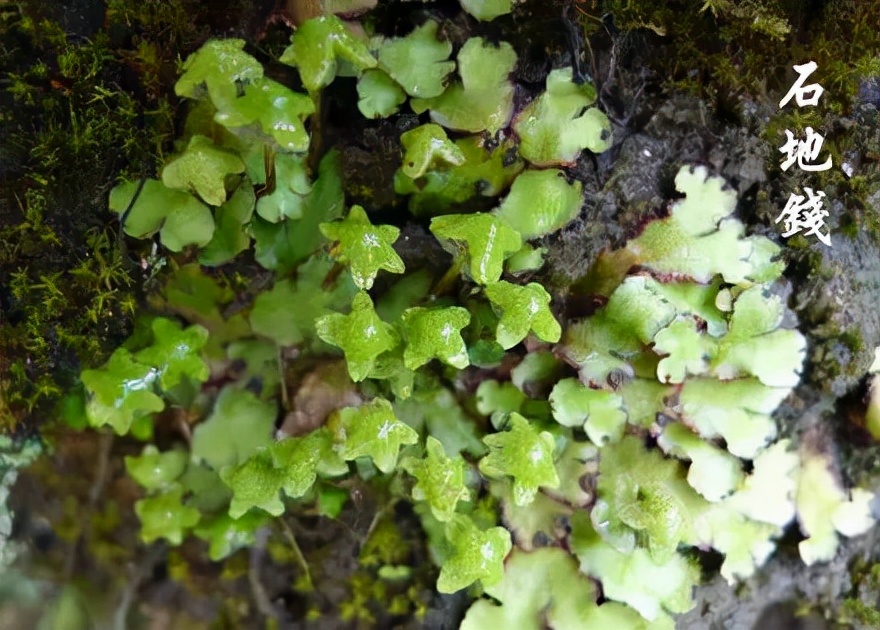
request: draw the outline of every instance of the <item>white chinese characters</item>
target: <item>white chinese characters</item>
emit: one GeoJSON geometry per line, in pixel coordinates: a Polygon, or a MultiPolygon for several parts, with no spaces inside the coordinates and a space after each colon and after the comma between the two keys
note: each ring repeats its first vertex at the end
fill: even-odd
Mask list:
{"type": "Polygon", "coordinates": [[[830,169],[832,165],[831,156],[823,164],[815,164],[809,163],[816,160],[825,138],[808,126],[805,131],[806,139],[797,141],[792,132],[786,129],[787,142],[779,150],[787,155],[787,159],[780,164],[783,171],[787,170],[796,161],[798,166],[802,171],[822,171],[830,169]]]}
{"type": "Polygon", "coordinates": [[[828,216],[828,211],[821,209],[825,195],[823,191],[814,192],[811,187],[803,187],[809,198],[805,200],[804,196],[791,194],[787,203],[781,214],[776,218],[775,223],[784,222],[785,231],[781,236],[788,237],[805,230],[805,236],[814,235],[827,246],[831,246],[830,233],[819,231],[824,225],[824,217],[828,216]]]}
{"type": "MultiPolygon", "coordinates": [[[[815,191],[809,187],[804,187],[806,196],[792,193],[780,215],[776,218],[775,223],[783,222],[785,231],[781,236],[788,237],[803,232],[805,236],[816,236],[824,245],[831,246],[830,233],[827,229],[823,231],[828,212],[822,208],[825,197],[824,191],[815,191]]],[[[818,162],[824,139],[822,135],[807,126],[804,139],[799,139],[789,130],[785,129],[786,143],[778,149],[785,156],[780,165],[783,171],[787,171],[795,163],[800,170],[807,172],[825,171],[832,167],[832,160],[830,156],[823,162],[818,162]]],[[[824,90],[818,83],[805,85],[806,80],[817,68],[817,64],[811,61],[805,64],[793,66],[799,77],[778,105],[781,109],[793,99],[799,108],[806,105],[815,106],[824,90]]]]}
{"type": "Polygon", "coordinates": [[[825,90],[818,84],[812,84],[808,86],[803,85],[806,80],[818,67],[815,62],[811,61],[805,64],[793,66],[793,69],[799,74],[799,78],[779,103],[780,110],[795,96],[798,107],[809,105],[814,106],[818,104],[818,99],[825,90]]]}

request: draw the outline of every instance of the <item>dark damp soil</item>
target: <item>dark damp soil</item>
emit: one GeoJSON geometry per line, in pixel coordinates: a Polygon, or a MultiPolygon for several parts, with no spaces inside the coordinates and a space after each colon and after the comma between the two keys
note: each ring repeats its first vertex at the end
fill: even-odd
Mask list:
{"type": "MultiPolygon", "coordinates": [[[[121,458],[140,447],[92,433],[70,433],[52,422],[54,402],[82,368],[99,363],[131,330],[131,314],[142,305],[146,276],[135,262],[149,253],[136,242],[119,251],[115,225],[105,207],[107,193],[120,176],[152,175],[180,127],[183,108],[172,92],[178,62],[212,36],[242,36],[263,62],[279,54],[289,34],[283,2],[234,0],[221,5],[194,1],[74,0],[56,3],[35,1],[0,4],[0,181],[0,425],[6,433],[42,435],[53,450],[20,475],[9,502],[16,514],[12,538],[18,548],[16,591],[0,591],[0,628],[33,628],[47,602],[70,606],[74,618],[128,619],[134,628],[257,628],[270,618],[281,628],[456,628],[468,602],[463,596],[438,596],[428,588],[377,594],[376,570],[363,568],[362,537],[375,526],[393,529],[390,539],[406,541],[403,560],[423,574],[416,584],[431,584],[434,576],[415,515],[404,509],[381,512],[381,497],[364,486],[336,521],[316,516],[286,519],[310,565],[317,595],[307,598],[291,585],[303,576],[284,539],[264,531],[254,547],[221,564],[207,562],[202,544],[191,541],[178,548],[140,545],[132,506],[138,491],[125,474],[121,458]],[[90,601],[65,600],[64,582],[77,583],[90,601]],[[408,603],[399,615],[377,605],[400,595],[408,603]],[[83,266],[97,275],[65,282],[65,271],[83,266]],[[55,282],[63,298],[49,303],[46,278],[55,282]],[[429,612],[420,626],[411,614],[417,606],[429,612]],[[109,293],[99,306],[94,295],[102,285],[109,293]]],[[[481,27],[458,11],[457,2],[387,2],[375,13],[377,26],[389,34],[405,32],[426,14],[445,21],[448,37],[460,41],[475,32],[512,42],[521,54],[515,73],[522,99],[537,91],[551,68],[571,64],[598,86],[600,106],[613,120],[614,146],[602,156],[584,155],[569,171],[583,183],[586,201],[580,218],[545,242],[550,254],[541,278],[562,303],[602,250],[618,248],[674,196],[673,177],[681,163],[700,163],[726,178],[741,196],[737,214],[750,229],[784,244],[789,265],[781,291],[810,344],[803,382],[777,412],[783,436],[819,430],[838,457],[843,478],[880,490],[880,448],[863,430],[867,369],[880,342],[880,65],[877,38],[880,10],[875,4],[838,1],[737,3],[681,1],[658,3],[619,0],[553,3],[533,1],[520,4],[513,15],[481,27]],[[794,78],[791,65],[813,58],[819,62],[827,100],[807,121],[825,132],[836,168],[817,176],[780,171],[777,159],[785,128],[804,126],[777,103],[794,78]],[[785,240],[775,220],[790,191],[805,184],[823,188],[828,198],[832,248],[802,237],[785,240]],[[782,34],[778,18],[787,20],[791,32],[782,34]]],[[[796,539],[787,540],[757,576],[735,588],[714,576],[696,591],[697,607],[677,621],[681,629],[878,628],[880,550],[876,532],[844,543],[833,563],[807,568],[797,558],[796,539]]],[[[341,148],[349,201],[398,219],[414,243],[406,258],[436,261],[444,253],[419,247],[426,225],[403,219],[393,188],[401,132],[419,123],[415,116],[372,122],[351,114],[351,85],[343,81],[331,90],[319,145],[341,148]]],[[[706,557],[706,572],[713,576],[718,559],[706,557]]]]}

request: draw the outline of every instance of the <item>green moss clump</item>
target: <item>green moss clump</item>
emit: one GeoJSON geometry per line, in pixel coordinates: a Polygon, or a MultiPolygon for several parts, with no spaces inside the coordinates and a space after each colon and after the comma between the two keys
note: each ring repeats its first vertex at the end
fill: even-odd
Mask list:
{"type": "Polygon", "coordinates": [[[874,564],[866,569],[864,565],[855,567],[851,574],[856,582],[855,592],[852,597],[847,598],[842,602],[838,611],[838,622],[849,624],[859,624],[859,627],[874,628],[880,627],[880,574],[880,564],[874,564]]]}
{"type": "MultiPolygon", "coordinates": [[[[592,14],[582,12],[582,23],[588,34],[601,30],[599,15],[610,15],[620,30],[651,32],[659,37],[658,45],[669,44],[675,54],[653,56],[662,76],[669,76],[669,86],[694,91],[704,97],[727,99],[736,94],[764,95],[768,89],[787,89],[791,65],[810,59],[818,63],[825,92],[822,105],[837,114],[847,110],[859,88],[859,79],[877,74],[880,66],[877,56],[880,45],[876,37],[877,9],[868,3],[833,2],[814,4],[776,0],[770,2],[718,0],[678,0],[660,3],[638,0],[604,0],[592,14]]],[[[627,35],[622,35],[615,44],[619,54],[625,52],[627,35]]]]}
{"type": "Polygon", "coordinates": [[[130,319],[136,307],[137,267],[117,245],[117,235],[106,207],[106,196],[114,176],[136,179],[154,172],[157,159],[169,152],[174,128],[174,96],[171,91],[180,52],[197,46],[206,26],[192,21],[194,3],[187,0],[153,3],[112,0],[107,5],[104,28],[86,38],[67,32],[44,14],[37,3],[2,12],[0,37],[11,44],[0,49],[0,69],[8,80],[0,84],[0,123],[4,139],[0,152],[0,176],[5,182],[0,200],[0,321],[9,327],[0,344],[0,430],[13,431],[74,381],[79,370],[101,362],[130,331],[130,319]]]}
{"type": "Polygon", "coordinates": [[[855,622],[870,628],[880,627],[880,612],[877,608],[869,606],[857,599],[850,598],[843,601],[840,611],[841,621],[851,623],[855,622]]]}

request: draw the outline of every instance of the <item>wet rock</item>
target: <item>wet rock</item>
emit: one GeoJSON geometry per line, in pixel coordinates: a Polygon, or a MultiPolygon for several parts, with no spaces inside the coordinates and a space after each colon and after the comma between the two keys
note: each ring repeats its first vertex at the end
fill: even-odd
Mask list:
{"type": "Polygon", "coordinates": [[[730,586],[720,575],[698,588],[695,595],[696,605],[693,610],[676,618],[676,629],[681,630],[822,630],[828,626],[819,618],[793,616],[790,603],[809,601],[820,611],[827,612],[837,606],[852,588],[847,559],[861,552],[868,552],[873,544],[870,536],[844,541],[843,550],[833,561],[805,567],[794,549],[780,550],[757,575],[737,586],[730,586]]]}
{"type": "Polygon", "coordinates": [[[872,105],[876,108],[880,108],[880,77],[871,77],[866,79],[860,84],[859,93],[859,100],[864,103],[872,105]]]}
{"type": "MultiPolygon", "coordinates": [[[[794,306],[801,319],[803,328],[810,333],[812,343],[809,352],[809,380],[819,388],[839,397],[855,387],[866,372],[873,359],[875,349],[880,342],[880,245],[867,231],[858,231],[853,238],[833,237],[832,247],[826,247],[818,243],[813,244],[813,252],[819,251],[820,263],[810,272],[804,269],[805,276],[796,281],[794,306]]],[[[832,212],[843,212],[840,202],[832,203],[832,212]]]]}
{"type": "Polygon", "coordinates": [[[720,141],[711,151],[709,160],[718,171],[738,193],[741,198],[755,186],[767,182],[767,165],[770,159],[771,148],[767,143],[744,128],[732,127],[725,130],[720,141]]]}
{"type": "MultiPolygon", "coordinates": [[[[547,241],[551,249],[547,272],[552,285],[563,286],[584,275],[601,250],[622,248],[627,240],[636,236],[647,222],[665,215],[667,201],[677,196],[673,178],[683,164],[707,163],[712,149],[719,144],[718,132],[711,128],[707,105],[699,98],[682,94],[674,94],[664,100],[644,102],[640,107],[656,109],[641,130],[637,131],[616,125],[613,132],[616,144],[598,159],[598,173],[579,173],[585,192],[585,207],[580,219],[547,241]]],[[[749,162],[742,166],[729,166],[748,175],[742,178],[751,182],[761,176],[755,164],[749,162]]],[[[748,155],[748,146],[741,141],[740,155],[748,155]]],[[[632,113],[630,120],[640,118],[642,114],[632,113]]]]}
{"type": "MultiPolygon", "coordinates": [[[[404,262],[406,270],[415,270],[421,268],[427,269],[435,276],[439,276],[449,268],[453,261],[452,256],[441,247],[437,239],[424,226],[414,223],[408,223],[402,228],[400,236],[395,243],[395,250],[404,262]]],[[[390,277],[385,280],[393,281],[390,277]]],[[[380,276],[380,280],[384,279],[380,276]]]]}
{"type": "MultiPolygon", "coordinates": [[[[344,114],[357,120],[358,133],[352,133],[349,128],[335,128],[330,131],[331,141],[341,145],[344,186],[350,202],[359,204],[368,211],[387,210],[398,206],[401,202],[394,189],[395,174],[401,162],[402,148],[399,141],[400,135],[418,125],[418,119],[413,116],[402,116],[395,122],[384,121],[364,121],[359,112],[344,114]]],[[[348,120],[337,115],[332,120],[348,120]]]]}
{"type": "Polygon", "coordinates": [[[291,409],[284,418],[279,433],[288,436],[297,436],[309,433],[321,426],[332,412],[347,406],[356,406],[362,402],[362,398],[349,377],[345,363],[337,361],[322,363],[316,366],[314,370],[306,374],[299,383],[292,401],[291,409]]]}

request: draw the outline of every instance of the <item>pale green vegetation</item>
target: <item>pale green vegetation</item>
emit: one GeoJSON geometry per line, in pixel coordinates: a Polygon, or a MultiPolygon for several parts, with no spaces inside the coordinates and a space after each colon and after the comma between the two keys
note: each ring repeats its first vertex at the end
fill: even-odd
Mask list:
{"type": "MultiPolygon", "coordinates": [[[[74,428],[119,436],[130,449],[123,466],[139,499],[134,504],[143,544],[163,540],[174,549],[199,538],[212,562],[231,561],[269,530],[285,540],[285,561],[300,571],[293,590],[306,596],[315,590],[310,566],[284,517],[306,514],[337,519],[362,486],[372,486],[383,501],[363,539],[358,565],[376,572],[356,574],[339,617],[369,623],[375,601],[394,614],[423,618],[425,575],[408,563],[408,540],[389,514],[407,504],[432,562],[427,585],[445,595],[466,589],[470,599],[462,627],[672,629],[675,615],[692,610],[704,551],[723,556],[719,573],[732,585],[759,572],[785,533],[800,529],[799,555],[807,565],[832,560],[842,540],[872,528],[871,491],[843,486],[828,449],[781,434],[773,414],[801,381],[808,345],[781,298],[782,248],[736,218],[737,193],[705,167],[677,163],[674,184],[679,196],[615,250],[601,253],[590,277],[605,298],[585,316],[566,318],[557,294],[541,281],[550,239],[578,219],[585,204],[584,184],[574,173],[579,160],[612,147],[611,124],[593,84],[571,65],[548,70],[530,98],[519,99],[515,77],[520,52],[510,42],[472,35],[456,43],[431,16],[403,36],[373,34],[369,19],[353,29],[329,13],[299,25],[278,60],[299,79],[282,84],[244,39],[210,39],[181,63],[175,91],[186,103],[186,124],[152,177],[130,169],[109,193],[109,208],[119,218],[119,242],[154,239],[148,309],[140,309],[119,290],[130,281],[109,235],[97,230],[88,244],[93,258],[73,270],[78,284],[97,289],[85,317],[96,323],[121,310],[136,319],[133,335],[103,356],[96,341],[76,345],[108,359],[79,373],[83,390],[64,397],[61,413],[74,428]],[[347,85],[364,119],[398,124],[399,161],[392,183],[403,217],[350,202],[339,151],[320,136],[330,86],[347,85]],[[449,262],[444,270],[419,266],[406,251],[412,222],[449,262]]],[[[739,28],[781,40],[790,27],[769,8],[748,27],[732,2],[707,1],[701,13],[732,15],[739,28]]],[[[38,293],[60,309],[65,291],[56,277],[19,273],[10,284],[17,297],[38,293]]],[[[23,205],[27,246],[52,241],[37,195],[23,205]]],[[[614,4],[625,23],[661,32],[667,12],[614,4]]],[[[512,2],[461,0],[463,10],[483,23],[508,15],[512,2]]],[[[38,344],[48,320],[32,312],[28,343],[38,344]]],[[[61,387],[45,379],[27,400],[60,395],[61,387]]],[[[867,429],[878,434],[876,383],[867,429]]],[[[0,507],[10,480],[0,459],[0,507]]],[[[7,513],[0,511],[0,544],[9,534],[7,513]]]]}
{"type": "Polygon", "coordinates": [[[126,233],[144,238],[158,231],[167,249],[201,248],[201,262],[216,265],[233,260],[253,239],[258,260],[276,279],[246,310],[227,316],[229,296],[196,266],[181,266],[168,279],[162,304],[188,322],[187,327],[156,316],[147,335],[117,350],[103,368],[83,372],[89,425],[149,440],[157,414],[171,404],[197,419],[190,440],[161,453],[150,443],[125,465],[147,494],[136,506],[145,543],[160,537],[178,545],[189,533],[208,540],[214,560],[248,544],[268,519],[319,501],[322,490],[354,475],[391,477],[394,499],[415,502],[440,570],[437,587],[443,593],[470,587],[493,595],[498,603],[477,600],[465,619],[465,628],[516,617],[521,624],[573,629],[592,619],[604,627],[673,628],[672,614],[688,611],[699,573],[690,548],[713,548],[726,557],[720,571],[730,582],[752,575],[773,551],[775,541],[796,517],[805,536],[800,552],[807,563],[830,559],[841,535],[857,535],[872,525],[866,491],[843,492],[822,455],[780,440],[771,414],[799,381],[806,341],[798,331],[781,328],[783,305],[771,288],[783,270],[778,247],[764,237],[744,235],[744,224],[731,216],[737,196],[704,169],[682,166],[675,183],[684,198],[624,247],[637,272],[623,275],[604,306],[579,321],[559,322],[545,287],[504,273],[515,255],[535,260],[528,241],[561,229],[578,215],[582,188],[558,170],[538,168],[572,163],[585,148],[599,153],[610,145],[608,119],[594,107],[592,86],[572,84],[570,69],[551,72],[544,92],[514,118],[510,74],[517,56],[508,44],[469,39],[453,62],[430,20],[407,37],[380,42],[361,41],[330,15],[301,26],[281,60],[298,68],[308,95],[266,82],[259,64],[235,41],[211,41],[187,60],[176,90],[195,101],[180,153],[168,159],[159,179],[120,184],[111,195],[111,209],[124,214],[126,233]],[[391,115],[406,99],[434,120],[401,135],[400,192],[417,199],[433,186],[430,231],[453,256],[453,267],[440,284],[457,283],[470,296],[462,302],[429,291],[394,250],[401,230],[374,222],[360,205],[345,209],[333,152],[326,155],[316,178],[305,165],[306,121],[318,110],[319,94],[342,71],[360,76],[361,111],[370,116],[391,115]],[[277,360],[289,347],[313,356],[341,352],[357,403],[341,403],[309,430],[275,431],[275,418],[287,399],[277,360]],[[484,420],[459,413],[440,423],[409,403],[443,396],[455,407],[464,402],[442,384],[467,366],[496,367],[512,355],[527,374],[482,382],[472,402],[484,420]],[[443,207],[485,170],[496,173],[494,195],[505,195],[492,213],[447,214],[443,207]],[[494,132],[512,123],[519,136],[517,171],[494,163],[480,136],[453,136],[453,132],[494,132]],[[212,394],[201,388],[211,372],[235,357],[245,360],[245,375],[212,394]],[[533,377],[546,380],[549,398],[536,397],[522,384],[533,377]],[[512,597],[522,579],[530,582],[526,599],[512,597]],[[599,605],[589,577],[599,582],[607,602],[599,605]],[[488,511],[476,507],[486,491],[492,498],[488,511]],[[577,376],[546,350],[552,345],[577,376]],[[595,479],[595,492],[580,485],[585,476],[595,479]],[[389,291],[390,273],[404,275],[389,291]],[[277,98],[294,105],[277,111],[277,98]]]}

